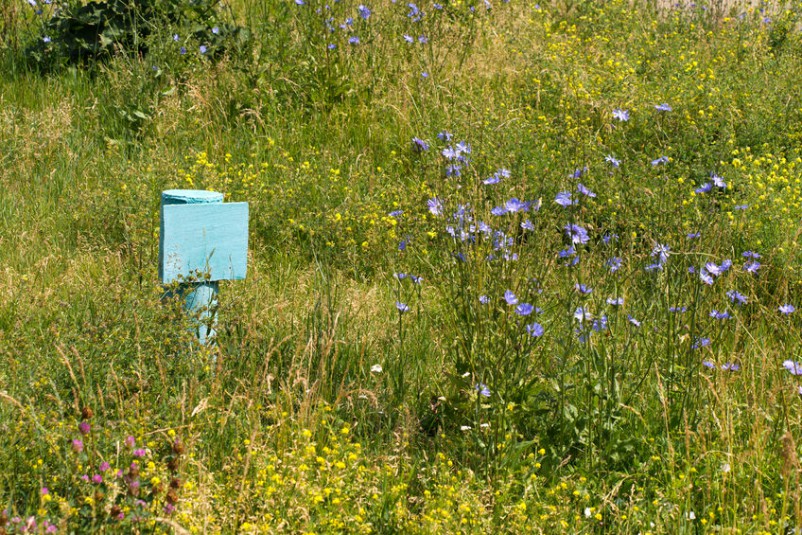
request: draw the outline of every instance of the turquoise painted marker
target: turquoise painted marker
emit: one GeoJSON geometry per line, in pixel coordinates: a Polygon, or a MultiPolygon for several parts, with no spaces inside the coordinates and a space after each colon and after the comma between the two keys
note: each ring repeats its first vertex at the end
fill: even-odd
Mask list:
{"type": "Polygon", "coordinates": [[[168,284],[177,281],[193,281],[181,283],[180,292],[184,299],[184,309],[198,321],[193,328],[201,344],[207,344],[215,335],[217,297],[220,280],[240,280],[245,278],[247,269],[248,225],[248,203],[223,203],[223,193],[200,190],[168,190],[162,192],[159,259],[159,275],[163,283],[168,284]]]}

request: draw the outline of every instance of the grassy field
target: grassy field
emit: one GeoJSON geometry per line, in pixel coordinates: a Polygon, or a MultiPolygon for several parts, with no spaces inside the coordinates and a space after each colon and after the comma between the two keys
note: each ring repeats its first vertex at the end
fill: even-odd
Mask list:
{"type": "Polygon", "coordinates": [[[446,0],[436,3],[340,0],[138,1],[141,10],[114,20],[135,33],[78,34],[78,23],[49,2],[0,1],[0,478],[0,533],[798,533],[802,527],[802,309],[802,126],[800,2],[768,6],[610,1],[446,0]],[[172,188],[212,189],[251,206],[248,279],[221,283],[216,342],[207,348],[196,343],[179,300],[166,298],[157,275],[160,191],[172,188]]]}

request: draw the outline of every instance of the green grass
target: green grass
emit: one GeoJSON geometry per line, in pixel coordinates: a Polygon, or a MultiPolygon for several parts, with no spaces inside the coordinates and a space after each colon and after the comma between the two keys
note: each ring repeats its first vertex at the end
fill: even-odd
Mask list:
{"type": "Polygon", "coordinates": [[[790,533],[802,527],[800,474],[801,384],[782,364],[801,360],[800,312],[783,315],[780,305],[802,306],[799,235],[802,213],[802,98],[797,86],[802,57],[797,3],[784,10],[673,8],[648,3],[569,1],[549,3],[444,1],[442,11],[423,3],[420,22],[407,4],[379,0],[364,21],[353,2],[238,1],[218,11],[214,19],[247,27],[253,39],[218,56],[201,54],[189,28],[159,22],[147,40],[147,56],[124,52],[95,64],[74,67],[56,58],[40,69],[27,51],[42,38],[40,20],[25,2],[0,6],[0,276],[0,533],[42,532],[52,525],[58,532],[521,533],[790,533]],[[157,272],[160,191],[171,188],[213,189],[251,205],[248,279],[221,285],[217,344],[199,347],[178,300],[165,300],[157,272]],[[463,141],[472,147],[457,176],[448,176],[444,149],[463,141]],[[727,259],[734,264],[708,285],[699,275],[706,263],[727,259]],[[512,198],[540,203],[540,209],[493,215],[512,198]],[[524,316],[503,300],[506,290],[541,310],[524,316]],[[570,223],[587,230],[589,239],[568,253],[570,223]],[[714,171],[728,187],[696,194],[714,171]],[[746,250],[761,254],[756,274],[744,270],[746,250]],[[563,208],[554,199],[565,190],[579,203],[563,208]],[[502,168],[510,171],[497,185],[481,183],[502,168]],[[726,294],[733,289],[749,300],[740,307],[726,294]],[[416,151],[412,138],[424,139],[430,149],[416,151]],[[617,108],[630,112],[627,122],[613,117],[617,108]],[[333,33],[317,8],[333,16],[333,33]],[[597,194],[581,195],[578,181],[597,194]],[[443,214],[427,207],[437,198],[443,214]],[[661,261],[658,244],[671,249],[661,261]]]}

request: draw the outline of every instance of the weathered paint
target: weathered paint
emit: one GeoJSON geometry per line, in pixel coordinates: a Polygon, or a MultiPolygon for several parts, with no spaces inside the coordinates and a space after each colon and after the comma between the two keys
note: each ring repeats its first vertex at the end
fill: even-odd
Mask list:
{"type": "Polygon", "coordinates": [[[167,190],[162,193],[160,246],[159,251],[159,274],[162,281],[166,283],[194,278],[197,272],[203,273],[203,282],[182,282],[179,292],[184,299],[184,308],[192,317],[197,319],[194,329],[200,342],[204,345],[213,334],[216,321],[217,294],[219,290],[218,281],[225,279],[245,279],[247,265],[248,221],[248,203],[235,203],[223,204],[223,194],[204,190],[167,190]]]}
{"type": "Polygon", "coordinates": [[[160,248],[160,273],[162,282],[167,283],[180,279],[186,279],[194,276],[198,273],[204,273],[203,278],[212,281],[245,279],[247,269],[248,227],[248,203],[220,203],[209,204],[166,205],[162,207],[162,216],[160,248]]]}

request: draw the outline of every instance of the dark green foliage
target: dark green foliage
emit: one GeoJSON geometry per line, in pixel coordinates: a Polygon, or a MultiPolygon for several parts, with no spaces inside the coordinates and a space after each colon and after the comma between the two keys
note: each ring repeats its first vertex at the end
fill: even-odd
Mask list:
{"type": "Polygon", "coordinates": [[[205,53],[218,59],[231,45],[238,50],[249,41],[250,35],[246,29],[220,20],[221,10],[220,0],[201,0],[194,2],[181,2],[177,0],[111,0],[83,2],[69,0],[54,10],[50,19],[43,24],[40,37],[28,52],[37,64],[44,65],[62,61],[73,64],[86,64],[106,60],[116,54],[123,53],[144,56],[149,52],[149,37],[154,34],[164,34],[166,29],[180,30],[205,46],[205,53]]]}

